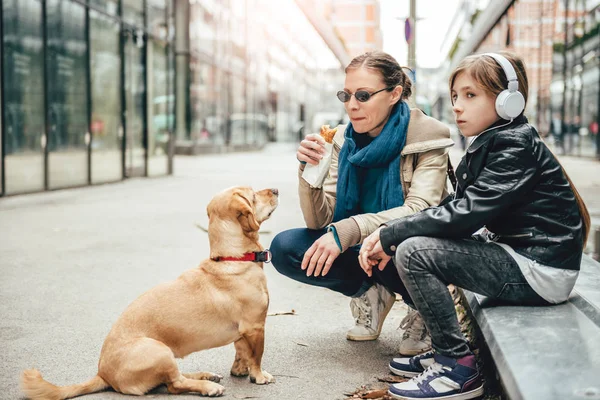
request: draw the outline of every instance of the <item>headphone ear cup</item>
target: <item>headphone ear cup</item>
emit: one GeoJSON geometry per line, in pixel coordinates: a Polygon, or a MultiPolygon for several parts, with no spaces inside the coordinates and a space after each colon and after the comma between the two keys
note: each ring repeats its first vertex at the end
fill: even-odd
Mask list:
{"type": "Polygon", "coordinates": [[[523,95],[519,91],[511,92],[508,90],[504,90],[497,96],[495,105],[497,114],[503,119],[508,120],[513,119],[521,114],[524,110],[525,102],[523,95]]]}

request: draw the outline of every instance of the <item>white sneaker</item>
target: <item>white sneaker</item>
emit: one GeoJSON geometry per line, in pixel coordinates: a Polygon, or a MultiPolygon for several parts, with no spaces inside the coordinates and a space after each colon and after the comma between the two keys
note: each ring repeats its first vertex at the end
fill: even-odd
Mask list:
{"type": "Polygon", "coordinates": [[[405,330],[399,349],[400,354],[410,356],[414,356],[431,350],[431,338],[422,318],[419,312],[409,307],[409,311],[403,320],[402,320],[399,328],[405,330]]]}
{"type": "Polygon", "coordinates": [[[377,339],[381,331],[382,325],[385,318],[391,309],[395,301],[395,295],[382,285],[375,283],[361,297],[352,298],[350,304],[351,310],[356,322],[355,326],[347,332],[347,339],[354,341],[367,341],[377,339]]]}

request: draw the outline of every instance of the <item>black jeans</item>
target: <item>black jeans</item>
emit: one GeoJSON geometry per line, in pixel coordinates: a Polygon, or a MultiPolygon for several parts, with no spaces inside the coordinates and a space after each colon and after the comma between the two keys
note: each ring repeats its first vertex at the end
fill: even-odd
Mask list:
{"type": "Polygon", "coordinates": [[[442,355],[458,358],[470,353],[467,341],[460,329],[453,300],[447,288],[448,283],[458,287],[512,304],[527,305],[545,305],[549,304],[534,291],[527,282],[515,260],[501,247],[493,243],[486,243],[468,239],[457,240],[425,237],[413,237],[400,244],[394,257],[398,272],[431,334],[433,349],[442,355]]]}
{"type": "Polygon", "coordinates": [[[270,250],[272,254],[272,263],[278,272],[297,281],[311,285],[324,287],[351,297],[358,297],[376,282],[382,284],[390,290],[401,295],[405,303],[412,305],[412,301],[393,264],[389,263],[383,271],[373,268],[373,277],[369,278],[360,266],[358,259],[358,247],[353,247],[342,253],[338,257],[333,263],[327,275],[323,277],[306,276],[306,272],[301,269],[301,264],[305,253],[316,240],[326,233],[326,229],[312,230],[304,228],[298,228],[284,231],[275,236],[271,243],[270,250]]]}

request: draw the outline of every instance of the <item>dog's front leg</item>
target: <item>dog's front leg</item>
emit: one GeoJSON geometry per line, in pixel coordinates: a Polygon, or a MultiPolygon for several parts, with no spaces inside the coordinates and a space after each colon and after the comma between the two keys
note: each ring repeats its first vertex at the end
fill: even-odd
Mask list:
{"type": "Polygon", "coordinates": [[[258,384],[266,384],[274,382],[274,379],[271,374],[261,369],[261,363],[264,350],[264,327],[259,328],[255,328],[242,333],[242,338],[236,342],[236,349],[241,348],[248,354],[247,363],[251,382],[258,384]]]}
{"type": "Polygon", "coordinates": [[[234,344],[236,351],[235,360],[232,366],[230,373],[235,376],[241,377],[249,375],[248,366],[248,360],[251,354],[251,350],[245,338],[241,337],[243,338],[238,339],[234,344]]]}

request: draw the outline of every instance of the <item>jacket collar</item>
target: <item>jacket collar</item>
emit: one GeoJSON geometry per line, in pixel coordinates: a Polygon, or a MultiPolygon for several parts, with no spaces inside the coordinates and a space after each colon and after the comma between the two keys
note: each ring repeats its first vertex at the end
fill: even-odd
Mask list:
{"type": "Polygon", "coordinates": [[[506,120],[501,119],[493,124],[489,127],[482,133],[473,139],[467,150],[468,153],[472,153],[476,151],[489,141],[500,129],[509,129],[514,126],[523,124],[528,122],[527,118],[522,114],[507,124],[506,120]]]}

